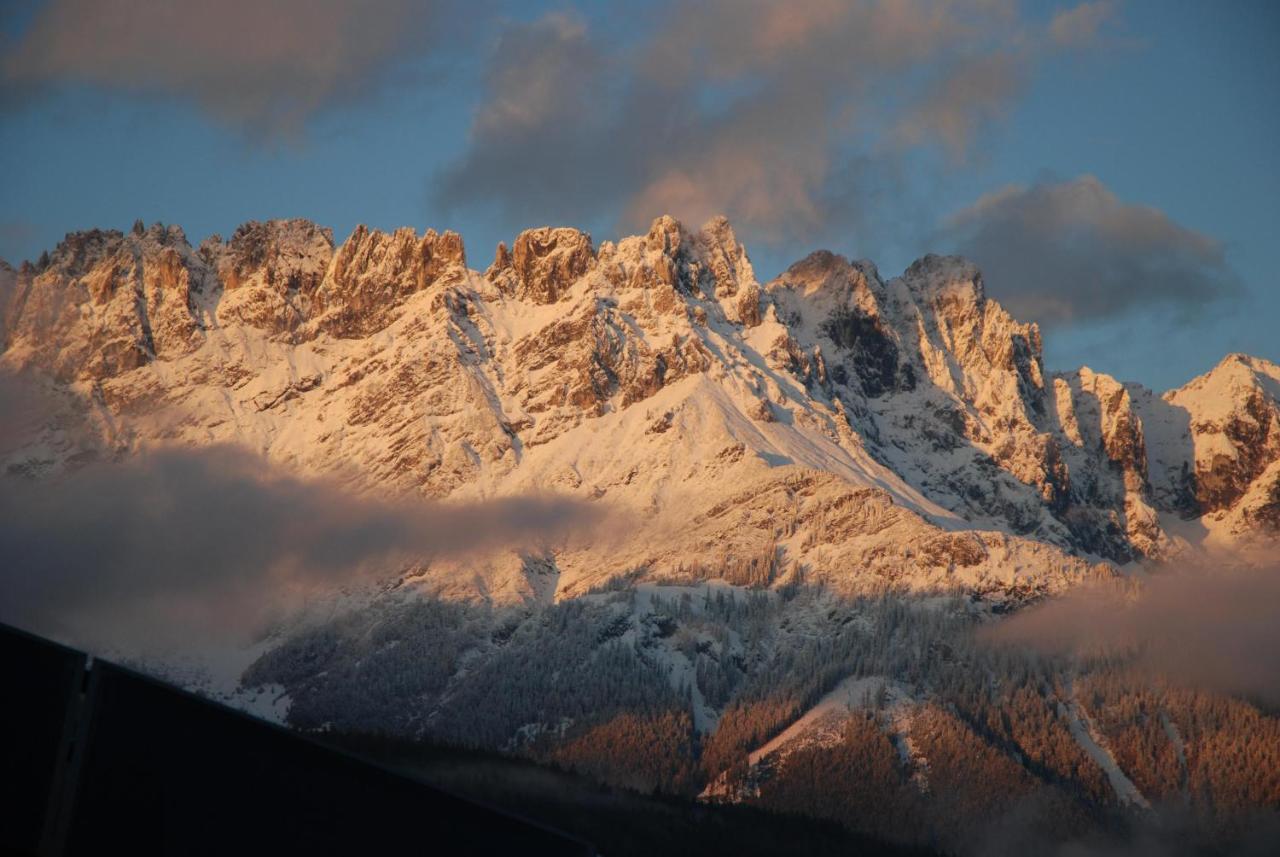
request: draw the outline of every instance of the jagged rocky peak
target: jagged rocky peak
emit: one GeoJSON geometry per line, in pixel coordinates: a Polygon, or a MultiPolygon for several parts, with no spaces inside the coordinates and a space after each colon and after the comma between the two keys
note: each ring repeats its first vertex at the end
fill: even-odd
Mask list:
{"type": "Polygon", "coordinates": [[[696,232],[692,232],[670,215],[662,215],[653,221],[641,245],[636,238],[624,240],[620,245],[620,252],[642,257],[631,274],[631,284],[664,290],[669,288],[682,295],[716,300],[727,320],[751,327],[761,323],[761,290],[745,247],[738,239],[729,221],[723,216],[713,217],[696,232]]]}
{"type": "Polygon", "coordinates": [[[673,218],[666,216],[656,219],[647,234],[623,238],[615,244],[607,241],[602,244],[597,259],[598,271],[619,295],[619,308],[640,318],[648,319],[686,315],[691,311],[686,299],[694,293],[696,284],[686,266],[687,235],[681,224],[673,218]]]}
{"type": "Polygon", "coordinates": [[[139,220],[129,233],[112,230],[95,229],[68,233],[42,263],[36,266],[37,273],[44,273],[52,269],[64,277],[73,278],[85,275],[102,261],[125,254],[132,255],[152,255],[161,248],[189,249],[185,234],[180,226],[157,223],[145,229],[139,220]]]}
{"type": "MultiPolygon", "coordinates": [[[[93,229],[68,233],[55,247],[52,252],[44,253],[34,266],[24,266],[24,271],[33,276],[43,276],[48,283],[56,278],[69,280],[83,276],[90,271],[104,259],[119,253],[126,243],[125,234],[117,230],[93,229]]],[[[132,234],[131,239],[136,241],[137,236],[132,234]]]]}
{"type": "Polygon", "coordinates": [[[986,300],[985,288],[980,270],[976,264],[965,257],[929,253],[910,264],[901,278],[917,294],[929,299],[951,299],[980,304],[986,300]]]}
{"type": "Polygon", "coordinates": [[[1106,458],[1125,473],[1127,486],[1131,490],[1139,490],[1145,482],[1147,473],[1147,459],[1142,421],[1136,412],[1130,389],[1110,375],[1095,372],[1087,366],[1073,372],[1060,374],[1053,379],[1059,423],[1065,435],[1073,442],[1083,446],[1098,446],[1106,458]]]}
{"type": "Polygon", "coordinates": [[[712,278],[714,285],[714,296],[721,299],[734,297],[743,289],[755,283],[755,276],[744,246],[738,240],[728,220],[723,216],[717,216],[708,221],[699,232],[696,238],[700,255],[712,278]]]}
{"type": "Polygon", "coordinates": [[[334,256],[327,275],[313,300],[312,315],[316,327],[333,335],[346,338],[364,336],[382,329],[394,318],[405,299],[440,282],[459,282],[467,276],[465,249],[462,238],[451,230],[440,234],[430,228],[420,238],[413,228],[402,228],[390,233],[370,229],[361,223],[334,256]]]}
{"type": "Polygon", "coordinates": [[[775,282],[778,286],[797,290],[806,298],[824,298],[838,305],[858,304],[866,311],[876,311],[876,299],[883,289],[874,265],[865,261],[853,262],[843,256],[822,248],[792,264],[775,282]]]}
{"type": "Polygon", "coordinates": [[[919,321],[914,332],[910,323],[900,326],[904,335],[917,335],[923,367],[935,384],[973,402],[979,411],[992,415],[1015,403],[1025,409],[1028,421],[1039,422],[1045,411],[1045,385],[1040,331],[1036,324],[1016,322],[997,301],[987,299],[980,271],[974,263],[961,257],[928,255],[912,264],[894,284],[902,284],[896,291],[899,302],[908,304],[919,321]]]}
{"type": "Polygon", "coordinates": [[[853,262],[841,255],[825,250],[819,250],[794,263],[768,286],[770,293],[795,295],[786,308],[798,321],[821,325],[832,315],[843,315],[853,312],[868,318],[879,318],[882,313],[884,286],[874,265],[864,260],[853,262]]]}
{"type": "Polygon", "coordinates": [[[987,298],[981,273],[975,264],[961,257],[928,255],[914,263],[886,288],[893,294],[898,328],[921,372],[939,390],[950,395],[963,413],[963,437],[1021,483],[1031,487],[1044,507],[1056,515],[1066,515],[1070,502],[1070,477],[1053,430],[1042,359],[1042,345],[1038,326],[1013,319],[998,302],[987,298]]]}
{"type": "Polygon", "coordinates": [[[1016,368],[1008,358],[1015,356],[1007,346],[1016,338],[1026,345],[1027,356],[1039,364],[1042,357],[1042,344],[1038,324],[1018,322],[1010,316],[998,302],[987,298],[981,270],[971,261],[962,257],[929,254],[911,264],[899,279],[909,300],[936,320],[939,332],[948,338],[947,344],[957,351],[977,349],[997,367],[1009,369],[1016,368]]]}
{"type": "MultiPolygon", "coordinates": [[[[639,234],[593,247],[591,236],[574,228],[533,228],[500,246],[483,278],[468,269],[463,240],[453,232],[379,231],[360,226],[338,247],[330,231],[303,219],[245,223],[226,242],[214,236],[194,252],[179,228],[160,225],[72,234],[37,265],[0,269],[0,326],[5,370],[35,364],[64,380],[98,380],[110,400],[144,411],[153,393],[186,397],[185,376],[245,393],[238,407],[289,414],[300,397],[341,399],[346,428],[383,452],[369,460],[370,472],[399,484],[452,492],[499,460],[516,467],[518,449],[536,449],[593,420],[666,395],[683,379],[700,374],[698,390],[728,383],[725,403],[738,402],[749,421],[811,425],[866,451],[924,497],[971,520],[1116,561],[1159,555],[1169,542],[1156,510],[1214,519],[1218,532],[1280,525],[1280,369],[1269,362],[1233,354],[1210,373],[1162,397],[1086,369],[1049,378],[1043,371],[1039,328],[1016,320],[986,294],[978,267],[960,257],[926,256],[886,282],[871,263],[823,251],[813,252],[761,289],[745,249],[723,217],[695,231],[664,215],[639,234]],[[348,339],[323,343],[297,367],[288,355],[306,339],[348,339]],[[216,327],[268,334],[224,336],[209,332],[216,327]],[[329,387],[325,377],[345,378],[359,390],[329,387]],[[372,337],[397,321],[396,337],[372,337]]],[[[346,460],[345,440],[317,440],[316,456],[346,460]]],[[[655,401],[644,425],[670,425],[671,403],[655,401]]],[[[240,411],[210,417],[214,436],[239,423],[240,411]]],[[[318,427],[318,439],[343,436],[318,427]]]]}
{"type": "Polygon", "coordinates": [[[139,222],[131,232],[95,230],[71,233],[35,266],[24,266],[17,276],[7,316],[9,360],[18,365],[40,365],[62,380],[107,378],[137,367],[156,356],[175,357],[195,349],[202,340],[202,326],[195,314],[194,295],[207,287],[207,269],[191,248],[181,228],[158,223],[144,229],[139,222]]]}
{"type": "Polygon", "coordinates": [[[646,236],[626,239],[619,243],[616,259],[621,263],[623,272],[630,266],[630,277],[610,277],[616,281],[625,280],[629,286],[650,289],[662,293],[660,309],[684,304],[676,295],[693,295],[698,293],[698,273],[692,239],[681,222],[668,215],[655,218],[646,236]]]}
{"type": "Polygon", "coordinates": [[[278,291],[285,289],[310,292],[318,286],[334,250],[333,231],[301,218],[289,220],[251,221],[239,226],[225,246],[216,234],[201,244],[201,255],[217,269],[224,288],[229,291],[255,282],[278,291]]]}
{"type": "Polygon", "coordinates": [[[500,241],[497,246],[495,252],[494,260],[484,274],[485,278],[491,281],[495,281],[504,272],[509,272],[512,268],[512,260],[511,253],[505,242],[500,241]]]}
{"type": "Polygon", "coordinates": [[[985,294],[981,274],[973,262],[957,257],[925,256],[886,284],[870,262],[854,262],[830,252],[817,252],[795,264],[768,287],[782,321],[804,341],[822,347],[831,377],[857,416],[860,430],[879,445],[882,454],[918,476],[921,487],[945,505],[1006,521],[1018,532],[1042,531],[1046,537],[1070,540],[1066,526],[1052,518],[1069,512],[1071,481],[1048,415],[1038,327],[1017,322],[985,294]],[[1003,474],[994,480],[992,464],[1003,474]]]}
{"type": "Polygon", "coordinates": [[[293,331],[306,320],[312,297],[320,287],[334,252],[333,231],[304,219],[247,222],[238,227],[226,244],[215,234],[200,245],[199,255],[215,272],[224,292],[216,308],[217,321],[223,326],[241,324],[275,333],[293,331]]]}
{"type": "Polygon", "coordinates": [[[1095,372],[1087,366],[1073,372],[1057,374],[1054,379],[1055,406],[1060,429],[1069,442],[1080,447],[1097,449],[1124,475],[1125,487],[1131,491],[1145,491],[1148,465],[1145,440],[1142,422],[1135,410],[1130,390],[1110,375],[1095,372]]]}
{"type": "Polygon", "coordinates": [[[706,223],[697,235],[698,252],[714,284],[714,296],[719,300],[727,318],[748,327],[758,326],[762,320],[762,290],[757,280],[745,247],[737,238],[728,219],[718,215],[706,223]]]}
{"type": "Polygon", "coordinates": [[[570,287],[594,266],[596,258],[590,234],[577,229],[565,227],[543,227],[523,231],[517,237],[510,252],[500,243],[493,264],[485,274],[503,293],[540,304],[553,304],[567,293],[570,287]]]}
{"type": "Polygon", "coordinates": [[[1056,374],[1052,379],[1051,426],[1069,476],[1069,502],[1062,519],[1071,527],[1078,547],[1120,561],[1139,556],[1154,557],[1167,551],[1169,542],[1160,524],[1149,479],[1149,458],[1145,430],[1136,399],[1146,391],[1126,386],[1111,376],[1084,367],[1076,371],[1056,374]]]}
{"type": "Polygon", "coordinates": [[[511,249],[500,243],[485,277],[503,293],[544,305],[562,300],[574,282],[597,271],[600,278],[592,280],[593,288],[608,285],[626,310],[647,317],[688,315],[705,323],[708,307],[689,302],[693,298],[716,301],[725,319],[750,326],[761,323],[761,291],[745,249],[724,217],[713,218],[699,232],[691,232],[675,218],[665,215],[655,219],[647,233],[623,238],[617,242],[605,241],[593,252],[590,235],[575,229],[545,227],[520,233],[511,249]]]}
{"type": "Polygon", "coordinates": [[[821,249],[795,263],[767,286],[770,297],[789,326],[803,329],[811,326],[830,343],[831,376],[834,381],[874,398],[895,390],[911,390],[915,384],[915,370],[900,349],[900,340],[891,320],[884,317],[884,287],[874,265],[866,261],[851,262],[843,256],[821,249]]]}
{"type": "Polygon", "coordinates": [[[38,291],[62,292],[80,285],[88,295],[58,294],[58,301],[78,303],[85,297],[99,304],[109,301],[123,283],[134,280],[140,287],[145,276],[155,288],[182,289],[201,286],[200,278],[183,277],[176,269],[190,265],[192,252],[182,228],[157,223],[146,229],[138,222],[130,233],[97,229],[67,234],[51,253],[44,253],[35,265],[24,264],[19,274],[28,284],[39,283],[38,291]]]}
{"type": "Polygon", "coordinates": [[[1194,457],[1195,495],[1201,511],[1212,512],[1229,508],[1256,491],[1272,492],[1280,481],[1280,365],[1243,354],[1230,354],[1208,373],[1165,395],[1165,402],[1183,411],[1194,457]]]}
{"type": "Polygon", "coordinates": [[[331,279],[340,284],[350,284],[356,279],[373,275],[390,277],[399,290],[417,290],[429,285],[447,269],[466,266],[465,248],[461,236],[451,230],[439,233],[429,228],[420,238],[414,229],[405,227],[389,232],[371,230],[361,223],[340,247],[333,261],[331,279]]]}
{"type": "Polygon", "coordinates": [[[687,242],[687,234],[682,222],[669,215],[661,215],[653,221],[646,236],[646,247],[650,250],[674,258],[679,257],[687,242]]]}

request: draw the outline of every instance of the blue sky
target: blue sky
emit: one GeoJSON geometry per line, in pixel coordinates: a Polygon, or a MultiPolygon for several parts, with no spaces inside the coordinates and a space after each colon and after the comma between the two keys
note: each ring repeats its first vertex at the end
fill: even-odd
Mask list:
{"type": "Polygon", "coordinates": [[[524,227],[557,221],[590,229],[597,241],[629,233],[664,209],[691,221],[721,210],[735,223],[763,281],[818,246],[875,260],[887,277],[927,251],[969,250],[985,268],[989,292],[1046,328],[1046,361],[1055,370],[1084,364],[1159,388],[1178,385],[1236,349],[1280,360],[1280,296],[1273,258],[1280,234],[1280,6],[1267,2],[1007,2],[868,4],[733,2],[454,5],[387,0],[370,8],[353,0],[235,0],[211,18],[190,0],[140,18],[124,0],[49,0],[5,6],[0,129],[0,256],[15,264],[53,246],[66,232],[95,226],[126,229],[136,218],[182,224],[193,243],[249,220],[300,215],[332,227],[340,240],[356,225],[453,228],[464,234],[472,267],[486,267],[496,243],[524,227]]]}

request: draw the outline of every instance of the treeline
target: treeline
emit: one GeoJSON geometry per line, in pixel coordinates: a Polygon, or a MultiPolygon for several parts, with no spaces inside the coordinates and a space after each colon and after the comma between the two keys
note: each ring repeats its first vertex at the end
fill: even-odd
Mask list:
{"type": "Polygon", "coordinates": [[[291,699],[290,723],[302,729],[337,728],[392,734],[414,734],[425,710],[445,689],[458,669],[462,655],[488,634],[495,618],[488,608],[418,599],[377,603],[364,610],[348,613],[317,627],[307,628],[261,657],[246,672],[241,680],[247,687],[275,683],[285,687],[291,699]]]}
{"type": "MultiPolygon", "coordinates": [[[[1255,824],[1257,813],[1280,811],[1280,719],[1245,701],[1160,684],[1121,661],[1071,662],[978,643],[973,632],[987,613],[967,598],[919,598],[889,591],[850,600],[806,586],[728,588],[697,584],[654,590],[632,576],[575,600],[540,608],[501,609],[393,599],[300,633],[262,658],[244,677],[247,684],[279,683],[290,692],[290,721],[301,728],[372,732],[517,753],[579,771],[601,782],[648,793],[694,795],[713,782],[719,791],[769,807],[838,821],[855,831],[962,852],[1016,853],[1033,837],[1116,836],[1143,814],[1120,804],[1105,773],[1071,733],[1071,703],[1086,712],[1106,749],[1153,806],[1179,808],[1206,836],[1239,837],[1255,824]],[[842,681],[873,677],[899,700],[866,699],[835,746],[792,747],[752,769],[748,756],[793,723],[842,681]],[[712,709],[714,720],[703,734],[695,728],[695,696],[712,709]]],[[[769,575],[764,556],[737,566],[746,581],[769,575]]]]}
{"type": "Polygon", "coordinates": [[[1120,664],[1091,672],[1080,681],[1080,694],[1087,702],[1092,717],[1101,727],[1118,762],[1151,800],[1196,814],[1199,823],[1225,835],[1237,834],[1251,826],[1259,809],[1280,810],[1280,718],[1243,700],[1175,685],[1120,664]]]}
{"type": "Polygon", "coordinates": [[[993,747],[945,708],[926,704],[913,717],[912,736],[924,770],[903,759],[888,734],[890,729],[881,712],[863,711],[850,718],[839,743],[831,746],[809,746],[796,749],[759,786],[758,805],[838,821],[863,833],[906,844],[924,845],[959,853],[1004,854],[1036,853],[1048,843],[1065,842],[1098,825],[1098,819],[1070,791],[1037,779],[1012,757],[993,747]]]}
{"type": "Polygon", "coordinates": [[[687,710],[669,709],[652,713],[620,712],[601,723],[586,728],[548,748],[538,756],[589,776],[601,782],[646,794],[695,795],[700,788],[695,764],[696,750],[692,720],[687,710]]]}
{"type": "Polygon", "coordinates": [[[756,554],[727,554],[715,562],[694,561],[688,564],[680,563],[675,566],[670,575],[671,582],[681,585],[712,580],[724,581],[732,585],[750,588],[768,588],[782,577],[785,566],[785,549],[777,543],[776,538],[769,542],[756,554]]]}
{"type": "Polygon", "coordinates": [[[608,857],[647,857],[678,854],[736,857],[794,854],[810,857],[909,857],[926,857],[937,852],[896,845],[849,831],[846,827],[808,815],[786,814],[743,805],[715,806],[663,795],[638,794],[632,789],[602,785],[587,776],[561,770],[555,763],[537,763],[508,755],[456,748],[431,742],[329,732],[319,737],[329,743],[395,768],[451,792],[474,798],[587,839],[608,857]]]}

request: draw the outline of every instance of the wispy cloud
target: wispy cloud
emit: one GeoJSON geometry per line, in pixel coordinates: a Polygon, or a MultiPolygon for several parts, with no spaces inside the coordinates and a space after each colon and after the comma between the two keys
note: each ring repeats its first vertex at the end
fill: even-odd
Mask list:
{"type": "Polygon", "coordinates": [[[11,95],[51,85],[84,84],[136,93],[188,100],[224,123],[261,135],[296,134],[314,113],[335,103],[358,100],[399,60],[425,50],[446,19],[447,0],[176,0],[149,4],[132,0],[48,0],[0,63],[3,83],[11,95]]]}
{"type": "Polygon", "coordinates": [[[271,618],[282,615],[316,594],[376,579],[404,563],[514,547],[545,548],[600,519],[597,506],[551,497],[521,497],[473,503],[380,500],[354,494],[328,479],[299,479],[236,447],[216,447],[198,450],[159,449],[122,462],[93,464],[63,476],[35,482],[10,476],[0,480],[0,619],[80,641],[133,645],[167,643],[202,635],[246,640],[271,618]]]}
{"type": "Polygon", "coordinates": [[[983,127],[1003,117],[1023,90],[1026,76],[1026,58],[1015,51],[999,51],[962,60],[941,74],[929,90],[899,121],[897,132],[901,140],[908,145],[921,145],[935,142],[945,147],[953,161],[962,162],[967,158],[971,143],[983,127]]]}
{"type": "Polygon", "coordinates": [[[1133,655],[1137,665],[1151,672],[1194,687],[1250,696],[1280,706],[1280,624],[1276,620],[1280,606],[1280,567],[1273,567],[1209,569],[1189,566],[1167,569],[1147,580],[1137,592],[1124,592],[1111,588],[1085,588],[1017,614],[991,628],[987,635],[994,641],[1028,646],[1049,653],[1104,653],[1133,655]]]}
{"type": "Polygon", "coordinates": [[[695,223],[724,212],[756,239],[820,238],[845,229],[868,203],[864,192],[868,172],[891,174],[904,149],[939,149],[954,162],[964,162],[975,140],[1010,108],[1037,62],[1065,47],[1080,48],[1088,42],[1085,25],[1059,27],[1076,33],[1070,40],[1049,35],[1048,26],[1029,21],[1012,0],[964,0],[954,3],[733,0],[677,0],[652,16],[638,15],[625,40],[594,33],[584,20],[558,13],[535,21],[509,23],[492,51],[485,101],[475,115],[469,148],[437,177],[433,199],[446,208],[489,206],[513,225],[527,222],[588,220],[621,212],[620,226],[634,228],[665,212],[695,223]]]}
{"type": "MultiPolygon", "coordinates": [[[[586,25],[578,16],[556,13],[527,24],[510,24],[499,33],[485,75],[486,99],[476,114],[469,153],[438,176],[433,193],[446,208],[462,207],[477,199],[492,202],[507,225],[557,221],[579,224],[590,220],[609,201],[607,158],[599,149],[607,134],[608,98],[617,70],[615,64],[588,35],[586,25]]],[[[636,148],[639,140],[615,139],[608,144],[620,148],[636,148]]],[[[614,182],[629,183],[627,175],[616,175],[614,182]]]]}
{"type": "Polygon", "coordinates": [[[1157,208],[1122,201],[1097,178],[1087,175],[1071,180],[1010,187],[984,197],[948,219],[939,240],[979,263],[990,290],[1017,316],[1048,324],[1120,315],[1135,308],[1169,307],[1193,312],[1218,299],[1239,293],[1242,287],[1219,241],[1175,222],[1157,208]]]}
{"type": "Polygon", "coordinates": [[[1107,21],[1113,18],[1116,12],[1116,4],[1110,0],[1095,0],[1095,2],[1085,2],[1071,8],[1060,10],[1053,15],[1049,27],[1049,36],[1053,42],[1061,46],[1072,47],[1089,44],[1095,41],[1107,21]]]}

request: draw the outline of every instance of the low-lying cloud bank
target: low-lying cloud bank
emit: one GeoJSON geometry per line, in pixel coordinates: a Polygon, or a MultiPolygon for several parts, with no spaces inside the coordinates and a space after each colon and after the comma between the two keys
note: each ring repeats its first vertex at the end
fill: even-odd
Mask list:
{"type": "Polygon", "coordinates": [[[521,497],[465,504],[416,500],[386,501],[359,496],[330,480],[302,479],[279,470],[248,453],[230,446],[204,449],[153,451],[121,463],[98,463],[64,476],[36,482],[14,477],[0,479],[0,620],[88,645],[96,643],[150,647],[206,636],[224,641],[232,636],[245,640],[272,620],[317,594],[373,580],[407,562],[503,548],[550,546],[601,519],[597,506],[553,497],[521,497]]]}
{"type": "Polygon", "coordinates": [[[1271,706],[1280,706],[1280,569],[1280,564],[1262,568],[1209,568],[1184,566],[1152,576],[1138,590],[1124,593],[1112,588],[1086,587],[1020,613],[988,629],[984,635],[993,642],[1028,646],[1047,654],[1130,654],[1138,667],[1181,684],[1253,698],[1271,706]]]}

